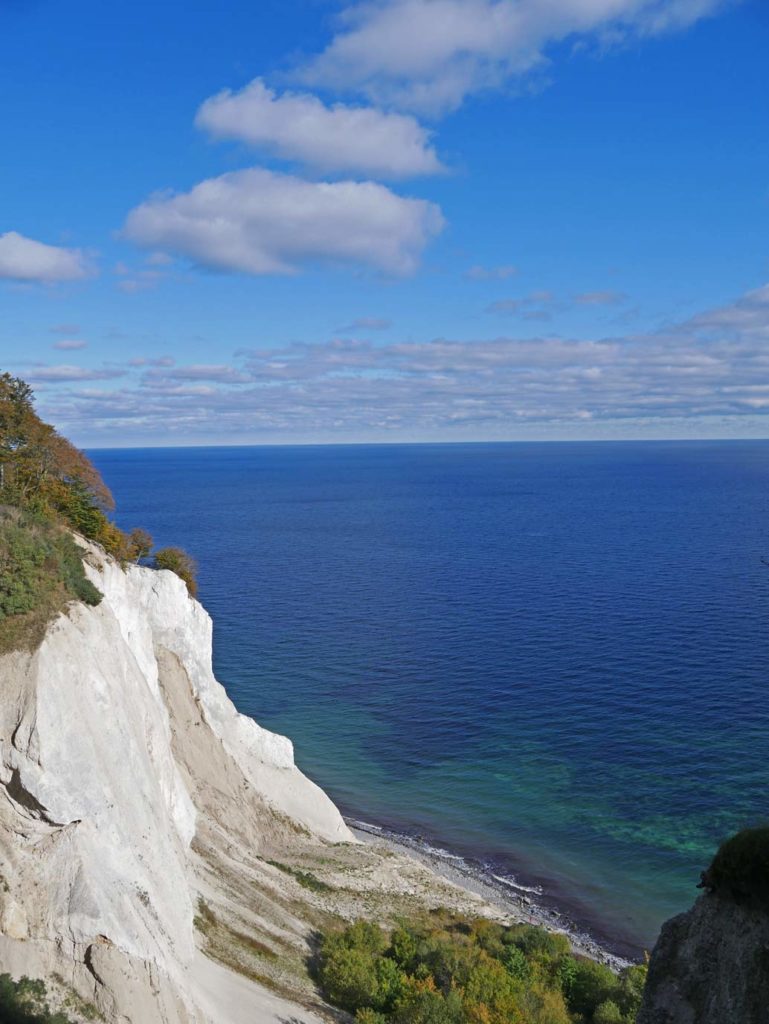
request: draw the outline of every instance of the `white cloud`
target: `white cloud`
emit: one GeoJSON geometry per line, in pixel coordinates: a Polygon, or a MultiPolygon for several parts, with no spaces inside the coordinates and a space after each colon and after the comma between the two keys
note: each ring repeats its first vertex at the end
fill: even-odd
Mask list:
{"type": "Polygon", "coordinates": [[[358,91],[377,103],[437,114],[456,108],[468,94],[488,87],[498,87],[545,64],[548,46],[570,37],[605,44],[619,42],[631,35],[654,35],[684,28],[724,7],[730,0],[370,0],[346,8],[341,16],[340,30],[325,50],[299,71],[299,79],[310,85],[358,91]]]}
{"type": "Polygon", "coordinates": [[[348,440],[389,435],[406,438],[513,437],[529,430],[545,435],[560,424],[566,434],[577,436],[582,423],[592,423],[608,437],[624,431],[615,424],[634,422],[636,435],[664,429],[669,436],[683,436],[695,422],[697,434],[722,431],[743,437],[745,429],[757,436],[766,436],[769,413],[769,286],[657,332],[582,340],[546,335],[518,338],[445,339],[383,344],[339,338],[320,344],[273,345],[240,354],[234,364],[175,366],[168,359],[135,360],[130,377],[114,390],[81,387],[85,382],[120,373],[109,369],[90,371],[71,367],[37,368],[39,379],[60,383],[40,398],[61,428],[93,437],[166,439],[170,435],[185,441],[282,439],[348,440]]]}
{"type": "Polygon", "coordinates": [[[188,193],[153,197],[130,212],[122,234],[139,245],[183,255],[200,265],[212,269],[253,274],[284,274],[294,272],[304,263],[317,261],[368,266],[393,275],[412,273],[427,242],[441,231],[444,223],[439,207],[429,201],[400,197],[382,185],[371,182],[312,182],[258,168],[229,173],[201,182],[188,193]]]}
{"type": "Polygon", "coordinates": [[[344,333],[360,331],[375,331],[386,330],[393,326],[391,319],[369,316],[356,318],[348,324],[340,328],[339,331],[344,333]]]}
{"type": "Polygon", "coordinates": [[[375,177],[398,178],[437,173],[444,170],[429,140],[429,133],[412,116],[385,112],[370,107],[348,106],[338,103],[328,107],[315,96],[309,94],[285,93],[279,96],[258,78],[239,92],[223,91],[205,101],[197,112],[196,125],[217,137],[241,140],[253,146],[265,148],[283,159],[295,160],[326,172],[353,172],[375,177]]]}
{"type": "Polygon", "coordinates": [[[623,303],[628,297],[623,292],[611,290],[603,290],[578,294],[574,297],[574,301],[577,305],[586,306],[593,306],[614,305],[623,303]]]}
{"type": "Polygon", "coordinates": [[[53,349],[68,351],[81,350],[87,347],[87,341],[80,339],[63,339],[52,344],[53,349]]]}
{"type": "Polygon", "coordinates": [[[89,275],[89,269],[82,250],[52,246],[26,237],[14,231],[10,231],[0,235],[0,279],[8,279],[19,282],[50,283],[82,279],[89,275]]]}
{"type": "Polygon", "coordinates": [[[100,380],[109,380],[126,376],[127,371],[119,368],[108,367],[93,369],[85,368],[73,365],[59,365],[53,366],[37,365],[24,373],[24,378],[31,383],[71,383],[100,380]]]}

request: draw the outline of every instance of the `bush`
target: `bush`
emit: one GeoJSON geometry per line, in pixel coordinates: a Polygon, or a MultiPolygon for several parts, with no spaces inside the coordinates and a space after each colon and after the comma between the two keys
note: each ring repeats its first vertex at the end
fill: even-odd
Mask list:
{"type": "Polygon", "coordinates": [[[596,1008],[607,1001],[614,998],[619,987],[618,977],[606,966],[590,960],[576,961],[576,966],[565,994],[570,1012],[583,1015],[586,1020],[591,1020],[596,1008]]]}
{"type": "Polygon", "coordinates": [[[360,921],[341,931],[328,933],[321,944],[318,977],[324,995],[332,1002],[356,1014],[359,1024],[584,1024],[633,1024],[640,1001],[646,970],[645,966],[630,967],[617,976],[606,966],[572,955],[566,937],[521,924],[507,929],[487,920],[467,918],[435,910],[427,921],[403,922],[388,936],[375,924],[360,921]]]}
{"type": "Polygon", "coordinates": [[[623,1024],[624,1018],[617,1004],[610,1000],[606,1000],[597,1007],[593,1014],[593,1024],[623,1024]]]}
{"type": "Polygon", "coordinates": [[[65,530],[44,520],[9,509],[0,510],[0,652],[19,646],[33,647],[41,638],[48,623],[73,599],[92,605],[98,604],[103,596],[86,577],[83,564],[83,553],[71,535],[65,530]]]}
{"type": "Polygon", "coordinates": [[[7,974],[1,974],[0,979],[0,1020],[5,1024],[73,1024],[63,1013],[52,1013],[46,1002],[46,988],[42,981],[22,977],[17,983],[7,974]]]}
{"type": "Polygon", "coordinates": [[[159,569],[166,569],[172,571],[185,582],[190,596],[194,597],[197,592],[197,584],[196,580],[197,566],[193,558],[181,548],[175,547],[167,547],[157,551],[154,557],[154,568],[159,569]]]}

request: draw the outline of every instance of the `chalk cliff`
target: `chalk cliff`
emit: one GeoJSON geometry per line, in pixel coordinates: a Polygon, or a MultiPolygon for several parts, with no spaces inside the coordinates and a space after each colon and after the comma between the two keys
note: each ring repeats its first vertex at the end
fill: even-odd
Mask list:
{"type": "Polygon", "coordinates": [[[258,857],[265,843],[293,831],[316,845],[354,841],[332,801],[294,766],[292,744],[238,713],[213,675],[211,663],[212,620],[174,574],[137,567],[122,568],[95,547],[87,548],[87,573],[105,597],[95,609],[75,603],[51,625],[41,646],[32,653],[13,653],[0,659],[0,969],[47,978],[55,974],[110,1021],[137,1024],[235,1024],[246,1016],[247,999],[223,995],[198,951],[194,921],[201,901],[218,884],[214,860],[233,864],[233,877],[259,862],[260,870],[276,872],[258,857]]]}

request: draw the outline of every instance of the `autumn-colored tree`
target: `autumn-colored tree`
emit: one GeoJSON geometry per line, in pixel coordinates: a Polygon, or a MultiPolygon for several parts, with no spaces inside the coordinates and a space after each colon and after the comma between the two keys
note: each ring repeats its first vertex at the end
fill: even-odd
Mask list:
{"type": "Polygon", "coordinates": [[[197,584],[196,580],[197,566],[194,560],[189,554],[179,547],[167,547],[156,551],[154,558],[154,568],[159,569],[167,569],[172,571],[184,581],[190,595],[194,597],[197,592],[197,584]]]}
{"type": "Polygon", "coordinates": [[[4,372],[0,377],[0,488],[6,501],[24,508],[61,517],[86,536],[96,539],[106,520],[105,512],[114,508],[113,498],[98,472],[88,458],[50,425],[43,422],[34,410],[32,389],[22,380],[4,372]]]}
{"type": "Polygon", "coordinates": [[[154,543],[152,536],[146,530],[139,528],[135,528],[130,533],[128,538],[131,549],[131,557],[133,561],[137,562],[144,558],[148,558],[151,553],[154,543]]]}

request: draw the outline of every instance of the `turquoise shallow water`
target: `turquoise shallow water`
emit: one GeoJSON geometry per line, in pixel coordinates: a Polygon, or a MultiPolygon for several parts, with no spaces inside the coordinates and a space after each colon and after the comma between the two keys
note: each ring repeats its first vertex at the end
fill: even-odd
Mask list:
{"type": "Polygon", "coordinates": [[[576,921],[624,953],[652,944],[662,920],[691,903],[698,874],[721,838],[743,825],[767,819],[769,706],[767,698],[769,571],[760,561],[769,551],[769,442],[666,443],[377,446],[99,451],[91,453],[116,494],[121,526],[145,525],[161,543],[181,543],[200,560],[201,597],[215,619],[215,669],[240,709],[295,739],[297,761],[353,816],[408,832],[488,865],[493,872],[537,884],[576,921]]]}

